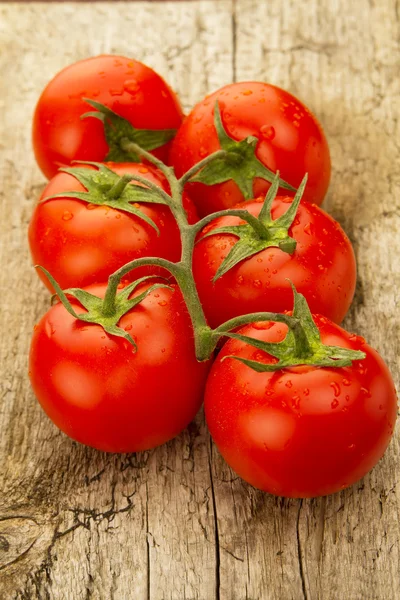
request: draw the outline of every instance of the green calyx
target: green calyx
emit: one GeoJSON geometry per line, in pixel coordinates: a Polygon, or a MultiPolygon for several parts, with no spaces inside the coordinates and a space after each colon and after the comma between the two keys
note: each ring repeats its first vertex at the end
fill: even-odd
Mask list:
{"type": "Polygon", "coordinates": [[[214,235],[225,234],[232,234],[239,238],[219,267],[213,279],[214,282],[241,261],[252,256],[269,247],[277,247],[291,255],[296,249],[296,240],[289,235],[288,231],[294,220],[307,180],[307,174],[303,179],[289,208],[282,216],[275,220],[271,217],[272,204],[277,194],[279,186],[279,172],[277,172],[267,193],[261,210],[257,218],[252,216],[243,216],[245,211],[231,210],[223,211],[210,216],[234,215],[243,217],[247,221],[242,224],[217,228],[203,235],[201,239],[214,235]]]}
{"type": "Polygon", "coordinates": [[[82,119],[90,117],[96,118],[103,123],[106,141],[109,147],[109,151],[104,160],[114,162],[140,162],[140,158],[138,154],[128,147],[130,141],[146,150],[151,151],[164,145],[170,141],[176,134],[176,129],[154,130],[140,129],[136,128],[128,121],[116,113],[106,106],[94,100],[84,98],[82,99],[97,111],[85,113],[81,117],[82,119]]]}
{"type": "MultiPolygon", "coordinates": [[[[232,180],[237,184],[245,199],[248,200],[254,197],[253,192],[253,182],[255,178],[262,178],[270,182],[274,180],[275,174],[260,162],[255,153],[257,144],[259,140],[253,136],[249,136],[243,140],[237,141],[230,137],[223,126],[218,100],[215,102],[214,117],[214,123],[221,148],[225,151],[224,155],[217,158],[208,164],[198,173],[189,180],[192,182],[200,182],[208,185],[212,185],[232,180]]],[[[296,191],[294,187],[282,179],[279,179],[279,186],[290,191],[296,191]]]]}
{"type": "Polygon", "coordinates": [[[126,174],[121,177],[102,163],[92,162],[82,162],[79,164],[86,164],[94,166],[99,170],[94,170],[82,167],[63,168],[59,170],[73,176],[86,188],[87,192],[72,191],[62,192],[45,198],[42,202],[46,202],[55,198],[75,198],[93,205],[106,206],[134,215],[143,220],[155,229],[159,235],[158,228],[152,219],[143,213],[135,204],[140,203],[151,203],[168,204],[169,197],[162,189],[149,181],[135,174],[126,174]],[[143,183],[143,185],[136,185],[129,183],[133,181],[143,183]]]}
{"type": "Polygon", "coordinates": [[[35,266],[38,268],[46,275],[53,287],[59,299],[67,311],[75,318],[86,323],[94,323],[102,326],[105,332],[113,336],[122,337],[130,343],[136,349],[137,347],[135,342],[128,332],[118,326],[119,319],[137,305],[153,291],[160,288],[164,288],[173,289],[169,286],[161,283],[156,283],[137,296],[131,299],[129,297],[139,285],[152,279],[161,279],[157,276],[151,276],[143,277],[135,281],[118,291],[114,297],[113,301],[110,305],[106,300],[79,288],[73,288],[62,290],[58,284],[48,271],[39,265],[35,266]],[[68,295],[77,299],[87,312],[83,313],[77,313],[73,308],[67,296],[68,295]]]}
{"type": "MultiPolygon", "coordinates": [[[[276,343],[260,341],[250,337],[235,333],[224,333],[229,337],[242,341],[265,352],[279,360],[275,363],[267,364],[234,356],[226,356],[223,360],[230,358],[236,359],[258,372],[272,372],[291,367],[305,365],[335,368],[351,366],[353,360],[363,360],[366,356],[364,352],[341,347],[326,345],[322,343],[319,331],[312,318],[311,312],[303,295],[297,292],[292,283],[294,298],[294,308],[292,316],[287,316],[286,321],[289,327],[288,333],[283,341],[276,343]]],[[[273,313],[268,320],[273,321],[282,321],[282,315],[277,315],[275,320],[273,313]]]]}

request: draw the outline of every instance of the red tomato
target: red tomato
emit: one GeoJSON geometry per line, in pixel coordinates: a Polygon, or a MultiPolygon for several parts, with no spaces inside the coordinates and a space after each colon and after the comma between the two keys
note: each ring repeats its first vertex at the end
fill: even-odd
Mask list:
{"type": "MultiPolygon", "coordinates": [[[[289,235],[297,241],[296,250],[291,255],[276,247],[269,247],[240,262],[213,283],[213,279],[219,267],[239,238],[227,233],[216,234],[199,241],[194,250],[193,271],[200,298],[210,325],[214,328],[232,317],[259,311],[282,312],[293,309],[293,295],[290,280],[299,292],[304,295],[312,312],[323,314],[339,324],[346,314],[354,295],[356,280],[356,263],[351,243],[338,223],[321,209],[308,203],[300,203],[295,220],[289,230],[289,235]]],[[[238,217],[228,216],[214,220],[203,229],[203,233],[222,227],[244,223],[238,217]]],[[[286,212],[292,199],[288,196],[275,198],[272,209],[272,218],[276,219],[286,212]]],[[[263,197],[240,205],[234,208],[244,208],[254,216],[258,216],[263,204],[263,197]]]]}
{"type": "MultiPolygon", "coordinates": [[[[296,98],[284,90],[269,84],[257,82],[242,82],[228,85],[208,96],[193,109],[181,126],[172,144],[170,155],[170,160],[179,178],[195,164],[220,148],[214,122],[214,105],[218,98],[223,124],[229,136],[239,141],[249,136],[255,136],[260,140],[257,146],[256,155],[261,162],[273,171],[279,170],[282,179],[297,188],[306,173],[308,173],[308,183],[303,199],[321,205],[328,188],[331,172],[329,149],[323,130],[314,115],[296,98]]],[[[201,183],[192,183],[188,185],[188,190],[197,207],[200,217],[230,207],[245,200],[238,187],[232,180],[208,187],[201,183]]],[[[253,185],[254,197],[264,194],[271,185],[265,180],[256,178],[253,185]]]]}
{"type": "MultiPolygon", "coordinates": [[[[106,281],[109,275],[131,260],[145,256],[155,256],[165,258],[175,262],[179,260],[181,249],[180,233],[175,220],[170,210],[165,204],[136,203],[142,212],[153,220],[160,232],[159,236],[153,227],[137,216],[106,206],[97,206],[77,199],[60,197],[38,204],[35,209],[29,227],[29,243],[34,264],[40,264],[50,272],[62,288],[79,287],[106,281]]],[[[168,191],[168,185],[162,173],[153,167],[134,163],[118,164],[108,163],[108,167],[119,175],[129,174],[138,174],[168,191]]],[[[86,191],[82,184],[72,175],[60,172],[49,182],[40,199],[66,191],[86,191]]],[[[184,195],[184,203],[190,223],[196,221],[197,217],[194,207],[188,197],[184,195]]],[[[135,278],[152,273],[162,273],[157,268],[152,267],[133,271],[127,278],[135,278]]],[[[50,283],[42,273],[37,272],[47,287],[52,290],[50,283]]],[[[95,168],[84,164],[89,169],[95,168]]]]}
{"type": "MultiPolygon", "coordinates": [[[[333,493],[351,485],[365,475],[381,458],[391,438],[396,418],[396,394],[391,376],[381,357],[360,337],[349,334],[323,317],[314,316],[323,343],[366,352],[366,359],[353,362],[351,367],[337,369],[306,366],[293,367],[270,373],[258,373],[237,360],[223,357],[233,355],[265,363],[277,362],[270,355],[240,341],[231,339],[225,344],[210,373],[206,389],[205,402],[206,419],[213,439],[228,464],[246,481],[267,492],[288,497],[312,497],[333,493]]],[[[243,327],[240,333],[262,341],[280,342],[288,329],[282,324],[260,323],[243,327]]]]}
{"type": "MultiPolygon", "coordinates": [[[[30,378],[36,396],[48,416],[61,430],[77,441],[104,451],[117,452],[134,452],[149,449],[164,443],[180,433],[195,416],[202,402],[203,390],[209,368],[209,362],[200,363],[196,360],[191,322],[180,292],[178,288],[172,290],[158,289],[152,292],[139,304],[120,319],[119,326],[129,332],[137,344],[137,352],[127,340],[106,334],[100,325],[78,321],[59,303],[50,308],[35,328],[30,351],[30,378]]],[[[103,285],[89,287],[88,291],[100,296],[104,295],[105,289],[103,285]]],[[[77,313],[84,311],[79,303],[73,299],[72,304],[77,313]]],[[[134,296],[145,290],[147,284],[138,289],[134,296]]]]}
{"type": "MultiPolygon", "coordinates": [[[[157,73],[140,62],[122,56],[102,55],[79,61],[65,68],[47,85],[39,99],[34,115],[33,126],[33,143],[35,156],[39,166],[46,177],[51,178],[61,166],[69,165],[74,160],[103,162],[108,152],[108,146],[105,139],[103,125],[97,118],[80,119],[82,115],[94,110],[83,98],[91,99],[103,104],[131,123],[135,128],[146,129],[175,129],[179,127],[183,116],[177,96],[157,73]]],[[[153,153],[164,161],[168,157],[168,143],[153,153]]]]}

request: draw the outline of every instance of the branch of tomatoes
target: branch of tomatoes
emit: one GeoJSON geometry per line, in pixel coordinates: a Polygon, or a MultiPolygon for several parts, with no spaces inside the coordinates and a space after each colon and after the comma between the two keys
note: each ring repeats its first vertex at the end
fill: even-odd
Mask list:
{"type": "MultiPolygon", "coordinates": [[[[73,312],[74,318],[101,324],[107,333],[124,337],[134,345],[132,338],[117,326],[120,317],[133,307],[128,294],[148,278],[142,278],[118,294],[121,281],[130,271],[142,266],[157,266],[168,270],[179,286],[191,319],[194,335],[196,359],[201,362],[209,360],[221,337],[235,337],[266,351],[278,360],[276,364],[267,366],[256,361],[246,361],[247,366],[259,371],[271,371],[302,364],[308,364],[319,367],[328,366],[337,368],[351,365],[352,360],[361,360],[366,356],[363,352],[323,345],[304,296],[298,293],[293,285],[294,307],[292,316],[272,312],[244,315],[213,329],[208,325],[198,293],[192,271],[193,251],[197,234],[209,221],[210,217],[204,217],[199,223],[189,225],[183,205],[183,187],[198,171],[202,172],[211,165],[222,161],[228,151],[217,151],[206,158],[179,179],[175,176],[174,170],[132,141],[122,138],[121,142],[127,152],[151,163],[163,173],[170,187],[170,196],[153,185],[151,191],[170,207],[180,231],[182,244],[181,258],[177,263],[154,257],[136,259],[124,265],[110,276],[104,298],[95,302],[92,297],[85,307],[90,314],[79,315],[73,312]],[[289,328],[285,339],[278,344],[261,344],[251,338],[230,332],[233,328],[255,321],[283,322],[289,328]]],[[[258,218],[243,210],[228,209],[212,216],[236,216],[246,221],[244,225],[216,229],[210,234],[233,233],[241,240],[235,245],[215,276],[215,280],[228,271],[240,261],[270,246],[276,246],[285,252],[293,253],[297,242],[287,233],[295,217],[307,180],[305,176],[289,209],[278,219],[272,220],[271,208],[281,182],[278,172],[273,178],[258,218]]],[[[117,188],[122,193],[129,181],[145,182],[140,176],[126,174],[117,181],[112,177],[106,191],[106,201],[109,202],[109,195],[117,188]]],[[[66,295],[47,271],[43,269],[64,305],[71,313],[71,306],[66,295]]],[[[83,302],[89,298],[83,291],[74,289],[66,292],[83,302]]],[[[86,173],[75,168],[76,176],[83,177],[90,193],[93,178],[88,178],[86,173]]],[[[97,164],[99,171],[97,177],[106,175],[110,178],[109,169],[97,164]]],[[[153,286],[135,300],[135,305],[157,286],[153,286]]],[[[215,120],[216,129],[220,123],[220,113],[216,105],[215,120]]],[[[69,173],[74,174],[70,168],[69,173]]]]}

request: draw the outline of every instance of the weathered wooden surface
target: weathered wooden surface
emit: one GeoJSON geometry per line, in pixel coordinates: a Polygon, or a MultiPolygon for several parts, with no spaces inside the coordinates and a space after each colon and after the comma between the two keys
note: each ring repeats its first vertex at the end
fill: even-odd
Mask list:
{"type": "Polygon", "coordinates": [[[31,328],[49,302],[30,265],[25,234],[32,207],[43,182],[30,150],[30,118],[40,90],[59,69],[77,59],[104,52],[132,55],[159,70],[180,94],[187,109],[210,90],[234,80],[263,79],[283,86],[300,97],[320,116],[332,149],[333,179],[325,205],[347,230],[356,247],[359,270],[358,295],[345,325],[363,335],[385,356],[398,384],[400,347],[399,295],[400,209],[400,35],[399,4],[393,0],[345,1],[216,0],[200,2],[53,4],[8,4],[0,7],[1,90],[0,133],[1,240],[0,437],[0,599],[5,600],[170,600],[315,600],[388,600],[400,598],[398,432],[383,460],[362,482],[333,497],[306,501],[285,500],[265,495],[242,482],[229,469],[212,446],[201,415],[180,437],[155,451],[136,455],[110,456],[77,445],[56,430],[39,408],[28,385],[27,358],[31,328]]]}

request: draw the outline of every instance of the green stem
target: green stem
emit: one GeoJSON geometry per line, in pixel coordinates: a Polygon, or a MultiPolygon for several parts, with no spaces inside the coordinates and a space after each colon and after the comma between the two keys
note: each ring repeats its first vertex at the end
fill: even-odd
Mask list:
{"type": "Polygon", "coordinates": [[[228,155],[228,152],[224,150],[219,150],[206,157],[198,163],[196,164],[190,169],[181,177],[179,181],[182,187],[199,171],[210,162],[215,159],[225,157],[228,155]]]}
{"type": "Polygon", "coordinates": [[[313,354],[313,352],[308,340],[307,334],[299,318],[280,313],[264,312],[258,312],[239,316],[231,319],[222,324],[213,331],[212,336],[216,346],[219,339],[231,331],[247,324],[261,321],[280,322],[285,324],[293,332],[296,351],[295,351],[296,358],[305,358],[313,354]]]}
{"type": "Polygon", "coordinates": [[[164,175],[169,183],[171,196],[169,206],[175,218],[180,231],[182,244],[181,259],[177,264],[159,258],[137,259],[126,265],[110,276],[108,287],[104,302],[105,311],[113,311],[118,284],[123,276],[132,269],[142,265],[155,265],[167,268],[175,278],[180,288],[190,316],[193,328],[196,356],[199,361],[208,360],[216,346],[218,339],[230,330],[246,323],[263,320],[285,323],[294,335],[297,356],[302,357],[309,356],[312,352],[306,333],[299,319],[287,315],[275,313],[257,313],[250,315],[246,315],[232,319],[214,330],[208,326],[193,277],[192,268],[193,251],[197,233],[209,222],[220,216],[230,215],[239,217],[249,223],[263,239],[269,236],[264,224],[244,210],[232,210],[222,211],[206,217],[196,224],[189,226],[182,202],[183,187],[192,175],[212,161],[226,153],[225,151],[218,151],[204,159],[189,171],[179,181],[175,176],[173,168],[167,166],[149,152],[132,142],[125,140],[123,146],[125,151],[137,153],[141,157],[157,167],[164,175]]]}
{"type": "Polygon", "coordinates": [[[171,199],[169,195],[161,188],[156,184],[145,178],[135,174],[129,175],[131,181],[143,184],[143,186],[149,188],[161,197],[168,205],[171,203],[171,199]]]}
{"type": "MultiPolygon", "coordinates": [[[[140,265],[147,264],[162,266],[168,269],[175,278],[180,288],[190,316],[193,328],[196,356],[199,361],[208,360],[215,346],[212,339],[212,329],[208,326],[196,287],[192,272],[192,260],[194,244],[197,230],[192,226],[188,224],[186,213],[182,203],[182,196],[184,181],[176,179],[173,168],[167,166],[161,161],[135,143],[125,140],[122,145],[125,151],[137,153],[140,157],[155,165],[164,175],[169,183],[171,195],[169,205],[178,225],[181,235],[182,244],[181,259],[178,263],[172,263],[154,258],[133,260],[109,277],[109,285],[104,302],[106,310],[112,311],[118,284],[123,275],[140,265]]],[[[203,166],[214,159],[217,152],[202,161],[203,166]]]]}
{"type": "Polygon", "coordinates": [[[127,138],[123,138],[120,143],[121,147],[125,152],[132,153],[137,153],[140,157],[144,158],[164,172],[165,169],[170,169],[172,172],[173,170],[166,166],[161,160],[157,159],[154,155],[149,152],[145,150],[135,143],[131,141],[127,138]]]}
{"type": "Polygon", "coordinates": [[[109,276],[108,283],[103,303],[103,310],[104,316],[114,315],[115,309],[115,300],[117,293],[119,284],[122,278],[128,273],[134,269],[143,266],[158,266],[166,269],[173,275],[175,275],[175,269],[177,265],[165,259],[156,257],[144,257],[142,258],[136,259],[126,264],[109,276]]]}
{"type": "Polygon", "coordinates": [[[252,215],[247,211],[243,209],[227,209],[220,211],[208,215],[195,224],[194,223],[193,227],[197,233],[203,229],[208,223],[220,217],[229,216],[236,216],[250,224],[256,232],[261,239],[269,239],[269,234],[267,229],[260,220],[252,215]]]}
{"type": "Polygon", "coordinates": [[[258,321],[263,321],[282,322],[292,329],[294,326],[294,321],[298,320],[286,314],[267,312],[258,312],[232,318],[219,326],[213,331],[213,337],[218,338],[218,339],[228,332],[241,326],[258,321]]]}
{"type": "Polygon", "coordinates": [[[126,187],[131,181],[132,180],[132,176],[128,174],[125,174],[120,178],[106,194],[106,196],[110,199],[117,199],[119,198],[126,187]]]}

